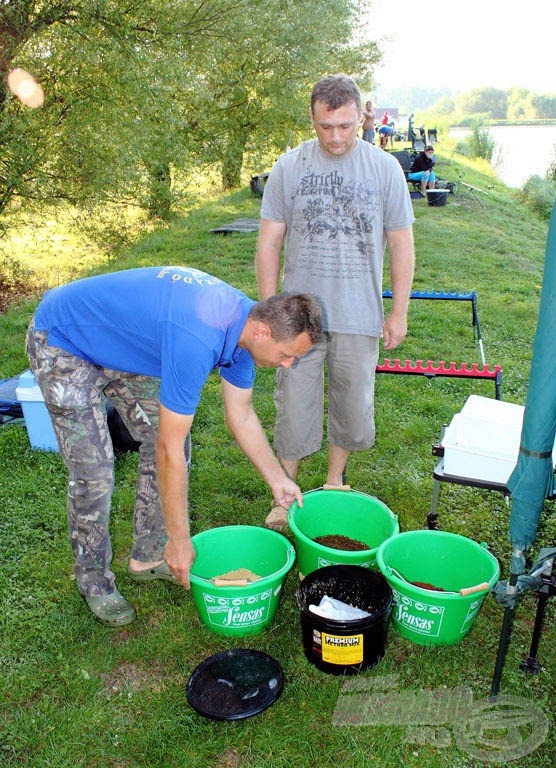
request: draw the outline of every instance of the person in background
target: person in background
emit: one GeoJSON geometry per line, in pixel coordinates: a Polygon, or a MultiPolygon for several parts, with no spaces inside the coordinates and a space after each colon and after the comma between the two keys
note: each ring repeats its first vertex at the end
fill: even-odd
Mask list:
{"type": "Polygon", "coordinates": [[[414,128],[414,113],[410,113],[408,120],[408,126],[407,139],[411,144],[413,150],[415,147],[415,142],[416,136],[414,128]]]}
{"type": "Polygon", "coordinates": [[[393,149],[393,138],[394,130],[393,125],[386,125],[382,124],[378,129],[379,139],[379,145],[381,149],[386,151],[389,141],[393,149]]]}
{"type": "MultiPolygon", "coordinates": [[[[277,371],[275,394],[276,413],[274,446],[280,462],[291,479],[296,479],[300,460],[321,448],[323,436],[324,394],[324,371],[328,376],[328,454],[327,485],[342,486],[350,452],[364,450],[374,445],[374,385],[380,336],[386,350],[395,349],[407,334],[407,314],[414,267],[413,212],[406,179],[397,159],[357,137],[361,118],[361,96],[355,81],[343,74],[324,77],[315,84],[311,93],[310,112],[316,138],[281,156],[271,170],[263,195],[256,264],[259,293],[263,301],[279,290],[282,251],[284,247],[283,291],[307,290],[316,297],[323,309],[324,339],[287,371],[277,371]],[[384,319],[382,296],[383,261],[386,244],[390,254],[389,268],[393,294],[392,312],[384,319]]],[[[287,525],[287,507],[274,502],[266,521],[267,527],[280,528],[287,525]]]]}
{"type": "Polygon", "coordinates": [[[389,125],[389,116],[387,111],[386,110],[383,114],[381,121],[381,124],[384,125],[389,125]]]}
{"type": "Polygon", "coordinates": [[[78,588],[94,617],[107,626],[124,626],[136,618],[135,608],[116,589],[109,530],[109,520],[114,477],[114,455],[107,424],[105,397],[113,404],[133,438],[140,443],[134,518],[134,534],[128,574],[134,581],[169,580],[189,588],[195,553],[190,532],[187,495],[188,475],[184,449],[207,376],[215,369],[220,373],[226,423],[238,445],[268,484],[276,501],[287,507],[295,498],[302,503],[301,490],[282,468],[271,448],[251,402],[255,366],[288,368],[322,339],[321,310],[315,299],[304,294],[283,294],[259,303],[217,278],[193,268],[172,266],[132,269],[78,280],[45,293],[28,328],[26,348],[30,364],[51,417],[61,456],[69,472],[67,503],[70,539],[78,588]]]}
{"type": "Polygon", "coordinates": [[[419,149],[423,149],[426,145],[426,133],[425,128],[423,124],[421,124],[418,129],[419,133],[418,141],[420,142],[419,145],[419,149]]]}
{"type": "Polygon", "coordinates": [[[412,181],[421,181],[421,194],[425,197],[427,188],[434,190],[436,178],[433,168],[435,163],[434,150],[433,146],[427,145],[424,150],[417,155],[413,161],[407,178],[412,181]]]}
{"type": "Polygon", "coordinates": [[[363,132],[362,136],[363,140],[374,144],[375,128],[375,123],[376,115],[371,100],[368,100],[363,111],[363,122],[362,126],[363,132]]]}

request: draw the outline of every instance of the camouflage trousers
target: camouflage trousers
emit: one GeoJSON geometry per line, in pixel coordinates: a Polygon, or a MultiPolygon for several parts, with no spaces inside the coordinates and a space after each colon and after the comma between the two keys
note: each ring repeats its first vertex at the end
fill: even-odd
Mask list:
{"type": "Polygon", "coordinates": [[[114,453],[107,420],[106,398],[112,403],[135,441],[139,442],[139,461],[134,510],[132,557],[144,562],[162,560],[166,534],[158,490],[155,457],[155,441],[159,410],[159,379],[111,370],[94,365],[59,348],[47,345],[47,332],[34,330],[32,320],[27,334],[26,349],[32,369],[51,417],[61,456],[68,470],[67,510],[71,545],[78,588],[83,595],[102,595],[111,593],[115,587],[115,576],[111,569],[112,551],[109,530],[110,507],[114,483],[114,453]]]}

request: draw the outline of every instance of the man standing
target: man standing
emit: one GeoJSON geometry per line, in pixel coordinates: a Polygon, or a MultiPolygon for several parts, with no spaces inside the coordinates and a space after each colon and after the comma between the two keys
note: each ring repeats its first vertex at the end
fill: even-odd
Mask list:
{"type": "Polygon", "coordinates": [[[411,142],[412,149],[414,149],[416,136],[414,128],[414,113],[410,113],[408,120],[408,125],[407,138],[408,142],[411,142]]]}
{"type": "MultiPolygon", "coordinates": [[[[414,218],[405,176],[397,160],[356,137],[361,118],[360,90],[352,79],[342,74],[321,79],[314,87],[311,98],[311,117],[317,138],[280,157],[269,175],[263,197],[256,263],[260,296],[263,300],[278,291],[281,250],[285,246],[283,290],[308,290],[321,302],[325,339],[287,371],[277,371],[276,392],[275,449],[283,468],[295,480],[300,459],[321,448],[323,432],[324,364],[328,365],[328,485],[341,485],[350,451],[367,449],[374,444],[374,382],[380,336],[386,350],[392,350],[404,340],[407,332],[407,315],[414,265],[412,225],[414,218]],[[386,244],[390,253],[390,271],[393,299],[391,314],[384,320],[382,300],[383,259],[386,244]]],[[[287,509],[276,503],[265,523],[276,529],[287,524],[287,509]]]]}
{"type": "Polygon", "coordinates": [[[374,144],[375,129],[374,127],[376,115],[371,100],[368,100],[365,105],[363,112],[362,136],[363,140],[374,144]]]}
{"type": "Polygon", "coordinates": [[[189,588],[189,572],[195,558],[189,527],[187,496],[188,477],[184,448],[206,379],[214,368],[220,372],[226,422],[239,446],[265,480],[278,502],[287,506],[302,493],[275,458],[251,403],[255,366],[287,368],[322,338],[321,312],[316,300],[306,295],[281,295],[259,303],[213,276],[187,267],[157,267],[133,269],[80,280],[47,292],[38,307],[27,334],[27,354],[51,416],[61,455],[69,471],[67,500],[70,535],[77,586],[95,617],[108,627],[129,624],[136,616],[133,606],[118,592],[111,566],[112,552],[108,530],[113,482],[113,452],[108,429],[104,397],[112,402],[134,439],[140,443],[134,519],[134,535],[128,575],[136,581],[167,579],[189,588]]]}

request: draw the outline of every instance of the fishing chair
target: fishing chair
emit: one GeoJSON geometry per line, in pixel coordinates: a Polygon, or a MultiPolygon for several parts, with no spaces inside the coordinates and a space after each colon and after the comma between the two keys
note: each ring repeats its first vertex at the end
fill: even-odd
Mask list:
{"type": "Polygon", "coordinates": [[[421,181],[410,180],[408,177],[411,167],[413,161],[416,156],[416,152],[405,150],[396,150],[389,153],[396,158],[401,166],[408,184],[412,186],[413,192],[417,192],[422,198],[421,189],[421,181]]]}

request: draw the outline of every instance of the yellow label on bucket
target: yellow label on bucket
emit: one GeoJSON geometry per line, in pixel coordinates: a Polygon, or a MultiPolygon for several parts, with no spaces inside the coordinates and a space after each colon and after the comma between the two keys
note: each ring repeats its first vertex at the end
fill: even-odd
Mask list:
{"type": "Polygon", "coordinates": [[[322,631],[322,660],[329,663],[336,664],[357,664],[363,662],[363,634],[344,636],[333,635],[322,631]]]}

